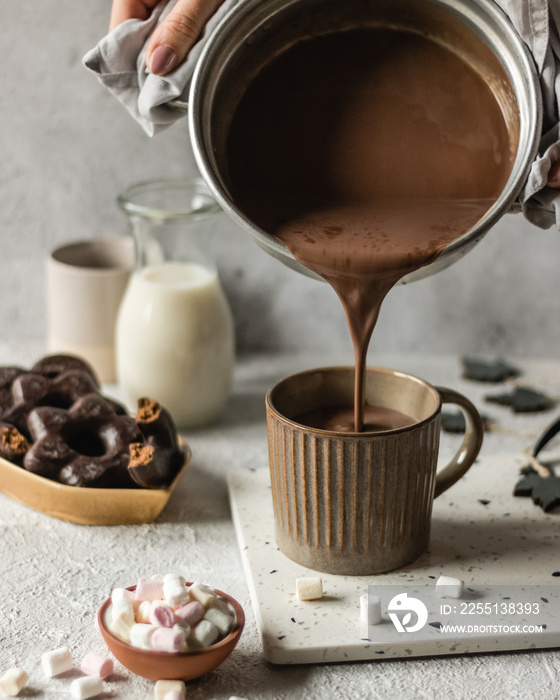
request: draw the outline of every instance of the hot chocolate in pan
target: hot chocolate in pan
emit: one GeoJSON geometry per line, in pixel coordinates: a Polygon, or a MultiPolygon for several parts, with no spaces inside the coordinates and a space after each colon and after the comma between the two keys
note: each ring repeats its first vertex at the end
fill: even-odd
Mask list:
{"type": "Polygon", "coordinates": [[[496,97],[484,79],[468,64],[448,48],[420,34],[398,29],[373,28],[350,30],[301,41],[274,59],[249,85],[233,116],[227,144],[228,186],[237,205],[257,226],[279,238],[300,262],[326,279],[336,292],[344,307],[355,350],[356,372],[354,415],[346,429],[360,431],[363,426],[363,385],[367,348],[385,295],[403,276],[431,262],[440,251],[479,221],[498,198],[510,174],[516,146],[496,97]]]}

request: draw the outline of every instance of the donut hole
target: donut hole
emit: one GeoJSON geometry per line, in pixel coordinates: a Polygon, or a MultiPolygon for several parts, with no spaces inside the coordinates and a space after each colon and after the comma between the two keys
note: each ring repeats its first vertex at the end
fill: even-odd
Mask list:
{"type": "Polygon", "coordinates": [[[74,402],[68,394],[60,392],[50,392],[37,402],[36,406],[45,406],[67,410],[72,406],[74,402]]]}
{"type": "Polygon", "coordinates": [[[75,423],[69,426],[63,432],[62,436],[69,448],[81,455],[89,457],[99,457],[106,454],[106,445],[99,432],[85,422],[83,423],[75,423]]]}

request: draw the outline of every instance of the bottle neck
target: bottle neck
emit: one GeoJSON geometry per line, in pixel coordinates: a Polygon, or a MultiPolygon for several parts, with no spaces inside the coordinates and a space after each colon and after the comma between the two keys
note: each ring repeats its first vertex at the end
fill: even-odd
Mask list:
{"type": "Polygon", "coordinates": [[[171,219],[153,219],[136,216],[129,216],[130,228],[134,238],[135,246],[135,269],[139,270],[151,266],[156,266],[168,263],[196,263],[215,271],[214,261],[205,249],[206,238],[214,224],[213,217],[197,220],[193,217],[175,217],[171,219]]]}

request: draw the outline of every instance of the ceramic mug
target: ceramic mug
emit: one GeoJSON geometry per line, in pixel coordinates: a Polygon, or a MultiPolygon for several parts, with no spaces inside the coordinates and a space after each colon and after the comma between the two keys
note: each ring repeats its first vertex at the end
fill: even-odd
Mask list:
{"type": "Polygon", "coordinates": [[[367,368],[365,398],[368,404],[397,410],[411,417],[411,423],[405,427],[374,432],[346,433],[307,427],[293,420],[302,414],[331,406],[353,406],[354,367],[333,367],[305,371],[282,380],[267,393],[266,403],[270,473],[277,544],[285,555],[306,567],[334,574],[367,575],[387,572],[411,564],[428,546],[433,500],[465,474],[477,457],[483,440],[483,422],[473,403],[452,389],[433,386],[415,376],[391,369],[367,368]],[[461,446],[449,464],[436,474],[441,426],[441,407],[444,402],[458,405],[465,415],[466,429],[461,446]]]}
{"type": "Polygon", "coordinates": [[[105,238],[72,242],[54,250],[47,259],[46,271],[47,313],[47,343],[49,352],[77,355],[90,363],[102,382],[116,382],[115,355],[115,327],[118,310],[134,264],[134,249],[132,239],[123,237],[105,238]]]}

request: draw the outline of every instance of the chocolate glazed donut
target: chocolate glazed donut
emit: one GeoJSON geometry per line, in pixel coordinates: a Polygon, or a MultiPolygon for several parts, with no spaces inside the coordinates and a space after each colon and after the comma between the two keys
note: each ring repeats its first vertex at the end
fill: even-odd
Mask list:
{"type": "Polygon", "coordinates": [[[43,358],[29,372],[19,367],[0,367],[0,456],[38,475],[72,486],[107,488],[163,488],[169,485],[183,464],[183,452],[178,448],[176,428],[169,413],[157,403],[148,399],[141,399],[136,420],[118,403],[101,395],[99,381],[90,366],[77,357],[54,355],[43,358]]]}
{"type": "Polygon", "coordinates": [[[177,431],[173,420],[168,411],[157,402],[147,398],[141,398],[138,402],[138,410],[136,422],[145,440],[130,445],[130,456],[129,471],[130,475],[135,482],[145,488],[160,488],[170,483],[180,468],[183,460],[183,455],[177,443],[177,431]]]}
{"type": "Polygon", "coordinates": [[[0,420],[0,457],[1,457],[21,467],[25,455],[29,448],[29,442],[15,427],[0,420]]]}
{"type": "Polygon", "coordinates": [[[29,413],[28,426],[34,443],[26,454],[23,463],[25,468],[37,474],[74,486],[132,488],[137,486],[128,473],[129,454],[127,446],[143,438],[132,416],[117,415],[111,403],[99,394],[91,393],[79,399],[69,410],[47,406],[38,407],[29,413]]]}
{"type": "Polygon", "coordinates": [[[44,358],[33,366],[31,372],[17,367],[0,368],[0,419],[14,426],[29,439],[30,435],[27,426],[27,419],[31,410],[38,406],[50,406],[68,409],[80,397],[99,390],[99,382],[91,367],[78,358],[64,355],[52,355],[44,358]]]}

